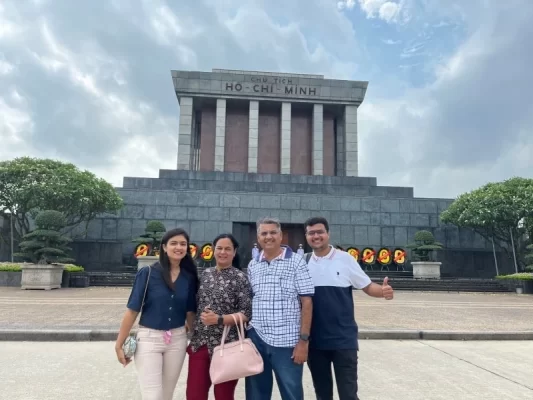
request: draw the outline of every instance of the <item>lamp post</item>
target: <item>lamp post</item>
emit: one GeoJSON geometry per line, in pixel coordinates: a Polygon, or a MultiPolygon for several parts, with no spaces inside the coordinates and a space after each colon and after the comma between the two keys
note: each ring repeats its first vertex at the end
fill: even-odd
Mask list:
{"type": "Polygon", "coordinates": [[[13,223],[13,214],[8,210],[4,210],[5,215],[6,214],[9,214],[10,218],[10,249],[11,259],[11,263],[14,263],[14,242],[13,223]]]}

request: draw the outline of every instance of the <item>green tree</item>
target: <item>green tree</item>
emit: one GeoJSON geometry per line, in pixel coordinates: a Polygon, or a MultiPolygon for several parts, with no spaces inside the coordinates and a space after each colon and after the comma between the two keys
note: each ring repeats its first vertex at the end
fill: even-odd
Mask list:
{"type": "Polygon", "coordinates": [[[415,233],[414,239],[414,243],[409,244],[405,247],[412,249],[413,254],[415,259],[419,261],[432,261],[432,255],[434,251],[443,250],[443,245],[435,240],[434,236],[431,231],[422,230],[415,233]]]}
{"type": "Polygon", "coordinates": [[[151,245],[151,249],[148,255],[151,256],[158,255],[160,250],[160,242],[166,231],[166,227],[161,221],[153,220],[148,222],[145,228],[145,233],[138,238],[133,239],[133,243],[142,243],[151,245]]]}
{"type": "MultiPolygon", "coordinates": [[[[0,215],[7,219],[6,211],[13,214],[15,241],[19,241],[21,237],[30,230],[30,221],[36,217],[39,211],[46,210],[55,210],[60,212],[64,215],[66,222],[65,227],[68,232],[84,222],[86,228],[88,223],[98,215],[105,213],[116,213],[123,205],[122,200],[112,185],[88,171],[81,171],[75,165],[54,160],[23,157],[7,161],[0,162],[0,215]]],[[[2,238],[5,242],[8,238],[2,238]]]]}
{"type": "Polygon", "coordinates": [[[66,224],[66,218],[61,212],[49,210],[39,212],[35,219],[36,229],[29,233],[23,236],[23,241],[19,244],[22,252],[15,255],[21,257],[26,261],[42,264],[49,264],[55,262],[67,263],[75,261],[68,257],[68,253],[71,249],[65,245],[71,241],[71,239],[61,234],[60,230],[64,228],[66,224]]]}
{"type": "Polygon", "coordinates": [[[441,220],[445,223],[449,223],[461,227],[470,228],[488,240],[494,239],[495,244],[512,256],[513,246],[517,256],[517,262],[520,267],[524,266],[524,253],[525,241],[529,233],[533,233],[533,179],[515,177],[504,181],[496,183],[489,183],[476,190],[460,195],[441,215],[441,220]]]}

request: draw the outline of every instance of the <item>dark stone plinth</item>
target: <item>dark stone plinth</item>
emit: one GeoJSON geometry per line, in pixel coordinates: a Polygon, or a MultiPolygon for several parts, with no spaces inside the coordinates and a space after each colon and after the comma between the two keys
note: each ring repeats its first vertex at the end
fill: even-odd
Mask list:
{"type": "MultiPolygon", "coordinates": [[[[367,247],[406,247],[419,229],[427,229],[433,232],[437,240],[445,245],[446,251],[439,253],[443,276],[466,277],[493,277],[494,264],[490,243],[471,231],[441,224],[439,216],[454,200],[447,199],[413,198],[413,188],[378,186],[376,178],[356,177],[300,176],[290,175],[161,170],[159,178],[124,178],[124,187],[117,189],[125,202],[124,208],[116,215],[103,215],[90,223],[86,240],[75,244],[78,261],[87,269],[117,271],[125,265],[136,265],[131,239],[142,234],[147,222],[154,219],[162,221],[167,229],[182,227],[190,233],[191,240],[200,245],[211,240],[220,233],[234,231],[234,223],[249,224],[264,216],[278,217],[284,224],[302,224],[308,217],[325,216],[330,223],[331,242],[344,247],[354,246],[360,249],[367,247]]],[[[504,270],[504,265],[512,264],[502,257],[500,270],[504,270]]]]}
{"type": "Polygon", "coordinates": [[[21,286],[21,282],[22,272],[10,271],[0,271],[0,287],[19,287],[21,286]]]}

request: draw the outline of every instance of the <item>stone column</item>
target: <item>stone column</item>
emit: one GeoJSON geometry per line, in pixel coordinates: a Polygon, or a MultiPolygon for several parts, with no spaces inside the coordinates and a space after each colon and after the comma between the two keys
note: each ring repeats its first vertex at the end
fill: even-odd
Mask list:
{"type": "Polygon", "coordinates": [[[291,174],[291,160],[290,156],[291,152],[291,103],[282,103],[281,118],[281,166],[280,170],[281,174],[291,174]]]}
{"type": "Polygon", "coordinates": [[[323,104],[314,104],[313,107],[312,134],[312,175],[323,175],[323,166],[324,162],[323,157],[323,104]]]}
{"type": "Polygon", "coordinates": [[[336,126],[336,155],[335,153],[336,161],[336,176],[345,176],[345,154],[344,127],[345,129],[344,122],[344,115],[337,117],[336,126]]]}
{"type": "Polygon", "coordinates": [[[216,108],[216,117],[215,140],[215,150],[214,171],[224,171],[225,138],[226,118],[226,99],[217,99],[216,108]]]}
{"type": "Polygon", "coordinates": [[[357,106],[345,106],[344,124],[345,152],[345,176],[358,176],[358,140],[357,135],[357,106]]]}
{"type": "Polygon", "coordinates": [[[182,97],[179,99],[180,107],[179,132],[178,135],[178,151],[177,170],[191,170],[191,142],[192,130],[193,108],[193,97],[182,97]]]}
{"type": "Polygon", "coordinates": [[[259,108],[259,101],[249,101],[249,132],[248,167],[248,173],[257,173],[258,161],[258,130],[259,108]]]}

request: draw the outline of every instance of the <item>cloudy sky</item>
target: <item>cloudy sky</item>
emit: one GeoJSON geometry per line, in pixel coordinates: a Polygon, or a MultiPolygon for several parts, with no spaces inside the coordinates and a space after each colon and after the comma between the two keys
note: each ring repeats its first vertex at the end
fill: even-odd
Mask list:
{"type": "Polygon", "coordinates": [[[245,0],[101,0],[83,1],[61,0],[0,0],[0,161],[24,155],[55,158],[76,163],[120,187],[123,176],[157,176],[158,168],[175,168],[179,111],[170,76],[170,69],[206,70],[223,68],[323,74],[330,78],[369,80],[369,89],[359,114],[360,150],[360,176],[376,176],[380,185],[413,186],[417,197],[452,197],[486,183],[515,176],[533,177],[533,50],[533,1],[529,0],[245,0]]]}

